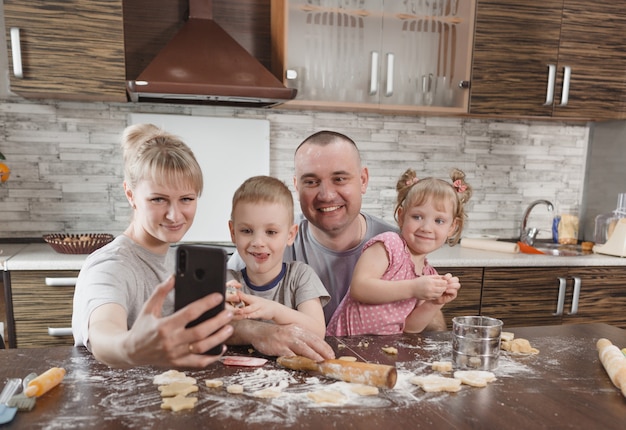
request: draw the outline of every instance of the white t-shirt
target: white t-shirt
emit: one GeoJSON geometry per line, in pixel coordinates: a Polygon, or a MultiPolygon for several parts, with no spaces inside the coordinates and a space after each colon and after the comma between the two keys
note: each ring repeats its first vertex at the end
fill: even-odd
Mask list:
{"type": "MultiPolygon", "coordinates": [[[[99,306],[110,303],[120,304],[126,311],[128,328],[132,327],[141,309],[156,287],[174,273],[175,265],[175,250],[171,247],[166,255],[160,255],[149,252],[126,236],[120,235],[111,242],[88,256],[79,274],[75,290],[73,304],[72,327],[75,346],[84,346],[91,350],[88,337],[89,319],[92,312],[99,306]]],[[[174,292],[171,291],[165,301],[162,315],[167,316],[174,312],[174,292]]]]}

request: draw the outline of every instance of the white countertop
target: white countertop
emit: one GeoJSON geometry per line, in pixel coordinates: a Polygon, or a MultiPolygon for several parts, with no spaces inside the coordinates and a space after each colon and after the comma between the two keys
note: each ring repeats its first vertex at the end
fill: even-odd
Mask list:
{"type": "MultiPolygon", "coordinates": [[[[465,248],[459,245],[452,247],[446,246],[429,255],[428,262],[435,267],[538,267],[567,266],[626,266],[626,259],[607,255],[595,254],[580,256],[553,256],[485,251],[465,248]]],[[[32,244],[0,244],[0,249],[4,250],[0,257],[0,267],[4,270],[80,270],[87,255],[60,254],[53,250],[48,244],[42,243],[32,244]]]]}

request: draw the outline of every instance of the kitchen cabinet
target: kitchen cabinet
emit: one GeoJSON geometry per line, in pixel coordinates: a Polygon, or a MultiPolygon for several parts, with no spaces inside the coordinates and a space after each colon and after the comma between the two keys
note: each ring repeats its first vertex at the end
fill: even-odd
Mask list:
{"type": "Polygon", "coordinates": [[[626,308],[626,269],[622,267],[519,267],[517,268],[488,268],[484,270],[480,311],[482,315],[495,317],[503,320],[505,327],[583,323],[607,323],[626,329],[626,317],[620,310],[626,308]]]}
{"type": "Polygon", "coordinates": [[[78,275],[78,271],[58,271],[39,270],[35,271],[10,271],[11,296],[16,340],[16,347],[22,348],[45,347],[63,345],[73,345],[73,337],[71,333],[71,323],[75,280],[78,275]]]}
{"type": "Polygon", "coordinates": [[[455,300],[445,305],[442,309],[448,329],[452,329],[452,318],[459,316],[465,316],[480,315],[481,294],[483,278],[483,268],[436,267],[437,272],[442,275],[448,273],[458,277],[461,283],[461,287],[455,300]]]}
{"type": "Polygon", "coordinates": [[[522,2],[511,0],[477,0],[469,114],[551,117],[563,119],[620,119],[625,117],[626,105],[626,1],[594,2],[579,0],[530,0],[522,2]]]}
{"type": "Polygon", "coordinates": [[[459,82],[469,80],[475,1],[435,0],[428,2],[417,1],[363,0],[329,0],[325,1],[303,0],[272,0],[272,30],[273,54],[272,68],[275,75],[281,77],[286,86],[299,89],[297,98],[282,107],[318,108],[323,107],[344,110],[367,110],[381,112],[409,112],[414,111],[467,112],[468,91],[459,86],[459,82]]]}
{"type": "Polygon", "coordinates": [[[182,22],[187,2],[180,0],[159,0],[155,1],[139,0],[95,0],[91,1],[71,0],[34,0],[26,2],[19,0],[4,0],[4,11],[9,57],[11,91],[28,98],[46,98],[91,101],[126,102],[126,79],[137,77],[158,51],[173,35],[182,22]],[[17,74],[14,64],[21,64],[17,74]]]}

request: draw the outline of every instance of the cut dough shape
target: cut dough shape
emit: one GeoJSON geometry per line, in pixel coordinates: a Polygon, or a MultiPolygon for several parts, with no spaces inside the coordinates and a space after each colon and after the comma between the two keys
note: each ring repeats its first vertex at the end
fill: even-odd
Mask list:
{"type": "Polygon", "coordinates": [[[244,389],[244,388],[242,385],[238,384],[233,384],[226,387],[227,392],[231,394],[239,394],[243,393],[244,389]]]}
{"type": "Polygon", "coordinates": [[[269,387],[264,389],[262,389],[254,392],[251,394],[255,397],[262,398],[274,398],[279,397],[282,393],[282,389],[278,387],[269,387]]]}
{"type": "Polygon", "coordinates": [[[410,379],[411,383],[420,387],[427,392],[440,392],[444,391],[449,392],[458,392],[461,388],[461,380],[453,378],[436,375],[428,375],[424,376],[415,376],[410,379]]]}
{"type": "Polygon", "coordinates": [[[164,398],[160,408],[165,409],[169,409],[175,412],[186,409],[193,409],[198,400],[196,397],[186,397],[182,395],[177,396],[164,398]]]}
{"type": "Polygon", "coordinates": [[[540,350],[533,348],[528,340],[523,338],[518,338],[511,341],[505,341],[501,342],[501,349],[514,353],[523,354],[538,354],[540,350]]]}
{"type": "Polygon", "coordinates": [[[217,388],[223,386],[223,381],[218,379],[208,379],[210,380],[206,380],[205,383],[208,388],[217,388]]]}
{"type": "Polygon", "coordinates": [[[347,397],[342,394],[341,392],[333,390],[317,390],[319,391],[311,392],[306,394],[308,398],[312,400],[316,403],[321,403],[342,404],[347,401],[347,397]]]}
{"type": "Polygon", "coordinates": [[[397,348],[388,346],[387,346],[380,348],[386,353],[392,355],[397,355],[398,353],[398,352],[397,348]]]}
{"type": "Polygon", "coordinates": [[[377,387],[361,384],[351,384],[351,388],[350,386],[351,391],[361,396],[370,396],[377,395],[379,394],[379,390],[377,387]]]}
{"type": "Polygon", "coordinates": [[[189,384],[196,384],[196,379],[191,377],[187,377],[185,373],[175,370],[169,370],[157,375],[153,379],[153,384],[158,385],[167,385],[176,382],[185,382],[189,384]]]}
{"type": "Polygon", "coordinates": [[[433,370],[439,372],[448,372],[452,371],[452,362],[448,361],[436,361],[431,364],[432,371],[433,370]]]}
{"type": "Polygon", "coordinates": [[[264,365],[269,360],[262,358],[254,357],[232,356],[225,356],[222,360],[223,364],[227,366],[255,367],[260,367],[264,365]]]}
{"type": "Polygon", "coordinates": [[[345,361],[353,362],[357,361],[357,358],[352,356],[341,356],[337,359],[345,361]]]}
{"type": "Polygon", "coordinates": [[[514,338],[514,333],[510,332],[502,331],[501,334],[501,340],[504,341],[512,341],[514,338]]]}
{"type": "Polygon", "coordinates": [[[161,385],[157,388],[161,393],[161,397],[171,397],[179,395],[185,396],[190,393],[198,391],[198,386],[184,382],[176,382],[166,385],[161,385]]]}
{"type": "Polygon", "coordinates": [[[487,371],[475,370],[468,370],[466,371],[456,371],[454,374],[454,378],[459,380],[464,384],[479,388],[484,387],[490,382],[492,382],[496,380],[495,374],[491,372],[487,371]]]}

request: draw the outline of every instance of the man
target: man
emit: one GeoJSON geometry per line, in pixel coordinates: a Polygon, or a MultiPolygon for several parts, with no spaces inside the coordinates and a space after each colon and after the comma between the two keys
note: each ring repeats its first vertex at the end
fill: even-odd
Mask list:
{"type": "MultiPolygon", "coordinates": [[[[369,179],[368,169],[362,166],[358,149],[353,140],[342,134],[331,131],[321,131],[308,137],[296,149],[294,160],[295,167],[294,186],[299,195],[302,216],[299,220],[299,230],[293,246],[287,249],[284,257],[285,261],[302,261],[312,266],[329,292],[331,299],[324,309],[325,317],[327,322],[347,292],[352,276],[353,269],[361,253],[364,243],[375,235],[397,228],[381,220],[361,212],[362,198],[366,191],[369,179]]],[[[335,356],[333,350],[322,340],[296,326],[276,326],[256,321],[245,320],[237,322],[235,332],[229,344],[251,344],[258,350],[267,355],[303,355],[318,361],[335,356]]],[[[445,330],[446,326],[441,311],[429,326],[428,330],[445,330]]],[[[241,259],[235,254],[229,263],[229,268],[238,269],[241,259]]]]}

